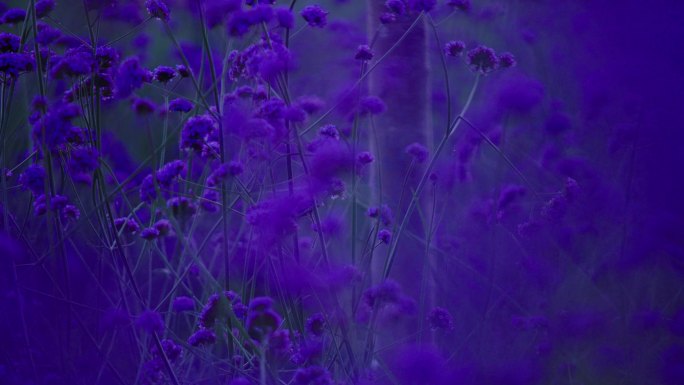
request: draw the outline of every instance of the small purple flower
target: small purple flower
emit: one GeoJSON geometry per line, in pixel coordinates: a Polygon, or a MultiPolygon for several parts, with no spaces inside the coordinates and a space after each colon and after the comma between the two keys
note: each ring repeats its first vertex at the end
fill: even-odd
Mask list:
{"type": "Polygon", "coordinates": [[[49,13],[53,11],[55,6],[55,0],[40,0],[35,3],[36,18],[38,18],[39,19],[49,15],[49,13]]]}
{"type": "Polygon", "coordinates": [[[379,231],[377,236],[378,238],[382,243],[389,244],[391,240],[392,236],[392,234],[390,230],[386,229],[383,229],[379,231]]]}
{"type": "Polygon", "coordinates": [[[339,138],[339,132],[336,127],[335,125],[329,124],[324,126],[319,129],[319,135],[323,137],[338,140],[339,138]]]}
{"type": "Polygon", "coordinates": [[[176,75],[176,71],[172,67],[164,66],[158,66],[153,72],[153,78],[157,81],[161,83],[166,83],[173,79],[176,75]]]}
{"type": "Polygon", "coordinates": [[[509,68],[514,67],[517,63],[517,62],[515,58],[512,53],[507,52],[500,54],[498,57],[499,67],[502,68],[509,68]]]}
{"type": "Polygon", "coordinates": [[[186,78],[190,77],[191,73],[191,71],[186,66],[182,65],[176,65],[176,70],[180,77],[182,78],[186,78]]]}
{"type": "Polygon", "coordinates": [[[0,33],[0,53],[5,53],[10,52],[14,53],[18,52],[20,45],[20,38],[14,34],[8,33],[0,33]]]}
{"type": "Polygon", "coordinates": [[[315,313],[308,318],[306,322],[306,331],[310,334],[314,336],[319,337],[323,335],[326,321],[324,316],[320,313],[315,313]]]}
{"type": "Polygon", "coordinates": [[[174,311],[178,313],[188,311],[194,310],[195,304],[193,299],[189,297],[185,296],[179,296],[174,299],[172,306],[174,311]]]}
{"type": "Polygon", "coordinates": [[[171,230],[171,222],[165,219],[160,219],[154,224],[154,228],[159,231],[159,236],[165,236],[170,234],[171,230]]]}
{"type": "Polygon", "coordinates": [[[200,152],[206,140],[206,136],[214,129],[214,122],[209,116],[195,116],[188,120],[181,132],[181,142],[180,146],[182,149],[193,150],[200,152]]]}
{"type": "Polygon", "coordinates": [[[294,376],[294,380],[293,385],[333,385],[334,383],[329,372],[325,368],[318,366],[313,365],[303,368],[297,370],[294,376]]]}
{"type": "Polygon", "coordinates": [[[169,10],[167,6],[164,1],[160,0],[146,0],[145,5],[147,10],[151,17],[159,19],[165,21],[169,21],[169,10]]]}
{"type": "Polygon", "coordinates": [[[425,162],[429,156],[429,152],[427,148],[421,144],[416,142],[411,144],[407,146],[405,152],[410,155],[414,158],[416,162],[421,163],[425,162]]]}
{"type": "Polygon", "coordinates": [[[310,27],[319,28],[323,28],[327,23],[327,18],[328,12],[321,7],[317,5],[308,5],[301,10],[301,15],[310,27]]]}
{"type": "Polygon", "coordinates": [[[467,53],[467,61],[472,71],[479,72],[482,74],[486,74],[496,69],[498,65],[498,59],[493,49],[485,46],[478,46],[467,53]]]}
{"type": "Polygon", "coordinates": [[[152,114],[156,110],[156,106],[151,100],[143,98],[135,98],[132,102],[132,108],[135,113],[142,116],[152,114]]]}
{"type": "Polygon", "coordinates": [[[450,313],[445,309],[441,307],[434,307],[430,312],[427,318],[429,323],[432,330],[444,330],[446,331],[454,329],[453,319],[450,313]]]}
{"type": "Polygon", "coordinates": [[[294,16],[291,11],[287,8],[276,8],[275,11],[275,16],[279,26],[283,28],[290,29],[294,27],[294,16]]]}
{"type": "Polygon", "coordinates": [[[446,43],[444,49],[444,51],[446,56],[455,57],[459,56],[462,54],[466,47],[465,43],[462,41],[449,41],[451,42],[446,43]]]}
{"type": "Polygon", "coordinates": [[[45,189],[45,183],[46,171],[42,166],[38,165],[31,165],[20,175],[19,180],[23,187],[31,192],[36,195],[39,195],[43,193],[45,189]]]}
{"type": "Polygon", "coordinates": [[[19,8],[13,8],[8,10],[2,15],[1,20],[3,24],[17,24],[23,22],[26,16],[26,10],[19,8]]]}
{"type": "Polygon", "coordinates": [[[159,237],[159,232],[157,229],[153,228],[146,228],[142,230],[140,235],[142,239],[149,240],[153,240],[159,237]]]}
{"type": "Polygon", "coordinates": [[[151,334],[156,332],[157,333],[161,333],[164,329],[164,322],[162,316],[157,312],[151,310],[147,310],[139,314],[137,319],[135,323],[137,327],[146,332],[151,334]]]}
{"type": "Polygon", "coordinates": [[[404,14],[406,10],[406,6],[403,0],[387,0],[385,3],[385,7],[392,13],[396,15],[402,15],[404,14]]]}
{"type": "Polygon", "coordinates": [[[357,162],[361,165],[366,165],[374,161],[374,157],[371,153],[367,151],[364,151],[357,154],[357,162]]]}
{"type": "Polygon", "coordinates": [[[369,61],[374,57],[373,53],[371,49],[368,45],[360,45],[357,50],[355,57],[356,60],[365,61],[369,61]]]}
{"type": "Polygon", "coordinates": [[[183,98],[179,98],[170,101],[168,107],[169,111],[186,113],[191,111],[194,107],[192,103],[188,100],[183,98]]]}
{"type": "Polygon", "coordinates": [[[216,336],[214,332],[209,329],[202,328],[190,336],[188,340],[188,344],[195,347],[206,345],[210,345],[216,342],[216,336]]]}
{"type": "Polygon", "coordinates": [[[381,114],[387,110],[385,103],[379,97],[375,96],[365,96],[360,101],[360,113],[365,114],[376,115],[381,114]]]}
{"type": "Polygon", "coordinates": [[[114,225],[117,230],[124,233],[133,234],[137,233],[140,229],[140,227],[134,219],[125,217],[122,217],[114,219],[114,225]]]}

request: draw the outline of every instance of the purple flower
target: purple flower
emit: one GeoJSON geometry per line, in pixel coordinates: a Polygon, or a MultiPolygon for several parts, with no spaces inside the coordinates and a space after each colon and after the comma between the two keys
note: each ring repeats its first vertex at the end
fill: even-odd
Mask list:
{"type": "Polygon", "coordinates": [[[188,311],[192,311],[195,305],[193,299],[189,297],[185,296],[179,296],[174,299],[172,306],[174,311],[178,313],[188,311]]]}
{"type": "Polygon", "coordinates": [[[164,322],[161,314],[151,310],[146,310],[139,314],[135,322],[136,326],[142,330],[150,334],[155,333],[161,333],[164,329],[164,322]]]}
{"type": "Polygon", "coordinates": [[[369,61],[374,57],[373,53],[368,45],[360,45],[357,49],[357,51],[355,55],[355,59],[357,60],[364,61],[369,61]]]}
{"type": "Polygon", "coordinates": [[[361,113],[364,114],[376,115],[381,114],[387,110],[385,103],[379,97],[375,96],[366,96],[361,99],[359,108],[361,113]]]}
{"type": "Polygon", "coordinates": [[[451,41],[447,43],[446,42],[444,49],[445,55],[453,57],[459,56],[462,54],[466,47],[465,43],[462,41],[451,41]]]}
{"type": "Polygon", "coordinates": [[[11,52],[15,53],[18,52],[20,45],[20,38],[14,34],[8,33],[0,33],[0,53],[4,53],[11,52]]]}
{"type": "Polygon", "coordinates": [[[385,3],[385,7],[392,13],[398,15],[402,15],[404,14],[406,10],[406,6],[403,0],[387,0],[385,3]]]}
{"type": "Polygon", "coordinates": [[[140,227],[134,219],[125,217],[122,217],[114,219],[114,225],[117,230],[124,233],[133,234],[137,233],[140,229],[140,227]]]}
{"type": "MultiPolygon", "coordinates": [[[[160,341],[164,354],[170,362],[174,362],[181,356],[182,352],[182,347],[169,339],[165,339],[160,341]]],[[[151,353],[157,357],[161,356],[156,345],[151,348],[151,353]]]]}
{"type": "Polygon", "coordinates": [[[310,27],[319,28],[323,28],[327,23],[327,17],[328,13],[321,7],[317,5],[309,5],[304,7],[300,13],[303,19],[307,22],[310,27]]]}
{"type": "Polygon", "coordinates": [[[161,83],[166,83],[173,79],[176,75],[176,71],[172,67],[164,66],[158,66],[153,72],[153,78],[161,83]]]}
{"type": "Polygon", "coordinates": [[[74,180],[79,182],[83,182],[89,185],[92,181],[92,173],[96,170],[99,165],[99,153],[93,148],[78,148],[71,151],[71,156],[69,162],[69,169],[74,180]]]}
{"type": "Polygon", "coordinates": [[[325,322],[326,324],[325,317],[320,313],[315,313],[308,318],[306,322],[306,331],[310,334],[314,336],[320,337],[324,332],[325,322]]]}
{"type": "Polygon", "coordinates": [[[251,338],[257,341],[262,341],[276,331],[283,319],[272,309],[273,301],[270,297],[255,297],[249,304],[245,326],[251,338]]]}
{"type": "Polygon", "coordinates": [[[191,72],[186,66],[182,65],[176,65],[176,70],[180,77],[182,78],[186,78],[190,77],[191,73],[191,72]]]}
{"type": "Polygon", "coordinates": [[[62,35],[61,31],[43,22],[39,22],[37,25],[37,33],[36,40],[40,46],[47,46],[58,40],[62,35]]]}
{"type": "Polygon", "coordinates": [[[132,107],[134,112],[138,115],[147,115],[151,114],[156,110],[156,106],[151,100],[143,98],[135,98],[132,102],[132,107]]]}
{"type": "Polygon", "coordinates": [[[164,21],[169,21],[169,10],[166,4],[161,0],[146,0],[145,5],[148,12],[150,16],[164,21]]]}
{"type": "Polygon", "coordinates": [[[389,244],[391,240],[392,236],[391,230],[383,229],[379,231],[377,236],[380,241],[385,244],[389,244]]]}
{"type": "Polygon", "coordinates": [[[55,0],[40,0],[35,3],[36,18],[38,18],[39,19],[49,15],[49,13],[53,11],[55,6],[55,0]]]}
{"type": "Polygon", "coordinates": [[[191,335],[188,340],[188,344],[195,347],[214,344],[216,340],[216,336],[214,332],[209,329],[201,328],[196,332],[191,335]]]}
{"type": "Polygon", "coordinates": [[[20,175],[19,180],[23,187],[31,192],[36,195],[39,195],[43,193],[45,188],[45,180],[46,174],[45,170],[42,166],[38,165],[31,165],[20,175]]]}
{"type": "Polygon", "coordinates": [[[429,156],[429,152],[426,147],[419,143],[412,143],[406,147],[405,152],[410,155],[414,158],[416,162],[421,163],[425,162],[429,156]]]}
{"type": "Polygon", "coordinates": [[[498,65],[498,59],[493,49],[485,46],[478,46],[467,53],[467,62],[472,71],[483,73],[481,74],[486,74],[496,69],[498,65]]]}
{"type": "Polygon", "coordinates": [[[25,54],[15,53],[2,53],[0,56],[0,72],[15,78],[21,74],[33,70],[34,66],[34,62],[31,56],[25,54]]]}
{"type": "Polygon", "coordinates": [[[154,228],[159,232],[159,236],[165,236],[170,234],[171,230],[171,224],[168,220],[164,219],[160,219],[154,224],[154,228]]]}
{"type": "Polygon", "coordinates": [[[190,118],[185,125],[181,132],[181,141],[180,145],[181,149],[192,150],[199,152],[201,152],[203,146],[206,141],[207,136],[214,128],[214,122],[210,117],[203,115],[190,118]]]}
{"type": "Polygon", "coordinates": [[[142,230],[140,235],[142,239],[149,240],[153,240],[159,237],[159,232],[157,229],[153,228],[146,228],[142,230]]]}
{"type": "Polygon", "coordinates": [[[499,67],[502,68],[509,68],[514,67],[517,63],[513,54],[509,53],[510,52],[506,52],[501,54],[498,56],[499,67]]]}
{"type": "Polygon", "coordinates": [[[193,108],[194,107],[192,103],[188,100],[183,98],[179,98],[170,101],[168,107],[169,111],[179,112],[183,112],[185,113],[190,112],[193,108]]]}
{"type": "Polygon", "coordinates": [[[357,162],[361,165],[365,165],[371,163],[374,159],[373,155],[370,152],[364,151],[357,154],[357,162]]]}
{"type": "Polygon", "coordinates": [[[290,29],[294,27],[294,16],[291,11],[287,8],[275,8],[275,16],[279,26],[283,28],[290,29]]]}
{"type": "Polygon", "coordinates": [[[15,24],[23,22],[26,16],[26,10],[19,8],[13,8],[8,10],[2,15],[1,20],[3,24],[15,24]]]}
{"type": "Polygon", "coordinates": [[[427,318],[429,323],[432,330],[452,330],[454,327],[453,323],[453,319],[450,313],[446,309],[439,307],[434,307],[430,312],[427,318]]]}
{"type": "Polygon", "coordinates": [[[118,73],[115,79],[116,91],[118,97],[125,98],[131,95],[133,91],[141,87],[148,78],[148,72],[140,64],[139,59],[135,58],[129,58],[122,62],[118,70],[118,73]]]}

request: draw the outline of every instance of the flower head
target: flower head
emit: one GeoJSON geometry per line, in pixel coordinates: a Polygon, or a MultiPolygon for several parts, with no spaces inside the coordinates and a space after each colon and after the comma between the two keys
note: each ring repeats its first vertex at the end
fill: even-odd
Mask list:
{"type": "Polygon", "coordinates": [[[444,51],[447,56],[455,57],[461,55],[465,49],[466,45],[463,41],[451,41],[445,44],[444,51]]]}
{"type": "Polygon", "coordinates": [[[160,0],[146,0],[145,5],[148,12],[150,16],[164,21],[169,21],[169,10],[167,6],[164,1],[160,0]]]}
{"type": "Polygon", "coordinates": [[[317,5],[310,5],[303,8],[300,14],[308,24],[310,27],[319,28],[323,28],[327,23],[327,18],[328,12],[321,7],[317,5]]]}
{"type": "Polygon", "coordinates": [[[485,46],[478,46],[467,53],[467,62],[473,71],[482,73],[483,74],[489,73],[497,68],[499,62],[494,50],[485,46]]]}

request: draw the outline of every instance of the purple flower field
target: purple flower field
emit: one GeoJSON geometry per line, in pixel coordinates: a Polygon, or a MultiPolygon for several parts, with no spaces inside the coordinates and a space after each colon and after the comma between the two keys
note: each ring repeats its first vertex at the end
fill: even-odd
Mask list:
{"type": "Polygon", "coordinates": [[[0,384],[343,385],[683,385],[684,375],[684,6],[672,1],[429,0],[0,0],[0,384]]]}

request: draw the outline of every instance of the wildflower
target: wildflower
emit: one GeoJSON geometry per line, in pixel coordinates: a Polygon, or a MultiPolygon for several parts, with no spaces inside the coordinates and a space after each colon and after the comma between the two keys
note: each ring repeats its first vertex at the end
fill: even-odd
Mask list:
{"type": "Polygon", "coordinates": [[[389,12],[383,12],[379,17],[379,21],[383,24],[390,24],[396,21],[397,17],[397,15],[393,13],[389,12]]]}
{"type": "Polygon", "coordinates": [[[289,353],[292,347],[292,343],[290,338],[290,334],[289,330],[277,330],[271,334],[269,341],[268,346],[271,351],[276,354],[283,355],[289,353]]]}
{"type": "Polygon", "coordinates": [[[99,165],[99,153],[94,148],[78,148],[71,151],[71,156],[69,162],[69,169],[74,180],[88,184],[92,183],[92,173],[96,170],[99,165]]]}
{"type": "Polygon", "coordinates": [[[324,316],[320,313],[315,313],[308,318],[306,322],[306,329],[308,333],[314,336],[320,337],[324,333],[325,321],[324,316]]]}
{"type": "Polygon", "coordinates": [[[294,27],[294,17],[291,11],[287,8],[275,8],[275,16],[279,26],[283,28],[290,29],[294,27]]]}
{"type": "Polygon", "coordinates": [[[502,68],[509,68],[514,67],[517,63],[513,54],[509,53],[510,52],[506,52],[501,54],[498,56],[499,67],[502,68]]]}
{"type": "Polygon", "coordinates": [[[164,66],[158,66],[153,72],[153,78],[161,83],[166,83],[173,79],[176,75],[176,71],[172,67],[164,66]]]}
{"type": "Polygon", "coordinates": [[[467,61],[472,71],[483,73],[481,74],[486,74],[496,69],[498,64],[498,59],[493,49],[485,46],[478,46],[468,52],[467,57],[467,61]]]}
{"type": "Polygon", "coordinates": [[[379,231],[377,236],[378,238],[382,243],[389,244],[391,240],[392,235],[391,231],[386,229],[383,229],[379,231]]]}
{"type": "Polygon", "coordinates": [[[171,224],[168,220],[164,219],[160,219],[155,223],[153,227],[159,232],[159,236],[165,236],[170,234],[171,228],[171,224]]]}
{"type": "Polygon", "coordinates": [[[454,327],[453,323],[453,319],[450,313],[446,309],[439,307],[434,307],[430,312],[427,318],[429,323],[432,330],[452,330],[454,327]]]}
{"type": "Polygon", "coordinates": [[[40,19],[49,15],[49,13],[53,11],[55,6],[55,0],[40,0],[35,3],[35,6],[36,18],[40,19]]]}
{"type": "Polygon", "coordinates": [[[69,77],[76,77],[88,75],[92,73],[95,66],[95,59],[91,53],[82,48],[68,49],[63,56],[55,59],[55,62],[50,71],[50,77],[57,79],[60,79],[66,76],[69,77]]]}
{"type": "Polygon", "coordinates": [[[187,66],[181,65],[177,65],[176,67],[176,71],[179,75],[182,78],[186,78],[190,77],[191,73],[187,66]]]}
{"type": "Polygon", "coordinates": [[[164,21],[169,21],[169,10],[166,4],[161,0],[146,0],[145,5],[148,12],[150,16],[164,21]]]}
{"type": "Polygon", "coordinates": [[[459,56],[462,54],[466,47],[465,43],[462,41],[451,41],[447,43],[446,42],[444,49],[445,55],[453,57],[459,56]]]}
{"type": "Polygon", "coordinates": [[[379,97],[375,96],[365,96],[360,101],[360,112],[363,114],[377,115],[385,112],[387,108],[384,102],[379,97]]]}
{"type": "Polygon", "coordinates": [[[315,96],[303,96],[297,100],[296,104],[308,114],[310,115],[314,114],[324,107],[324,101],[319,98],[315,96]]]}
{"type": "Polygon", "coordinates": [[[339,139],[339,133],[335,125],[329,124],[324,126],[319,129],[319,135],[323,137],[325,137],[336,140],[339,139]]]}
{"type": "Polygon", "coordinates": [[[137,327],[146,332],[151,334],[156,332],[157,333],[161,333],[164,329],[164,322],[162,316],[158,313],[154,311],[150,310],[146,310],[139,314],[135,323],[137,327]]]}
{"type": "Polygon", "coordinates": [[[206,116],[196,116],[189,119],[185,125],[181,133],[181,149],[194,150],[198,152],[202,150],[202,145],[206,142],[206,137],[214,128],[214,123],[212,119],[206,116]]]}
{"type": "Polygon", "coordinates": [[[213,331],[209,329],[201,328],[196,332],[191,335],[188,340],[188,344],[195,347],[199,346],[208,345],[215,343],[216,339],[216,335],[213,331]]]}
{"type": "Polygon", "coordinates": [[[173,197],[167,201],[167,206],[171,209],[173,214],[175,218],[184,219],[189,218],[196,214],[197,210],[197,206],[193,201],[186,197],[173,197]]]}
{"type": "Polygon", "coordinates": [[[14,34],[8,33],[0,33],[0,53],[4,53],[11,52],[15,53],[18,52],[20,45],[20,38],[14,34]]]}
{"type": "Polygon", "coordinates": [[[138,115],[148,115],[154,112],[156,108],[155,104],[151,100],[143,98],[135,98],[132,102],[132,107],[134,112],[138,115]]]}
{"type": "Polygon", "coordinates": [[[403,0],[387,0],[385,3],[385,7],[392,13],[396,15],[403,15],[407,9],[403,0]]]}
{"type": "Polygon", "coordinates": [[[255,297],[249,304],[246,322],[246,328],[251,338],[257,341],[261,341],[270,336],[279,326],[283,319],[272,309],[273,302],[271,298],[267,297],[255,297]]]}
{"type": "Polygon", "coordinates": [[[135,58],[129,58],[122,62],[118,70],[118,73],[115,81],[117,96],[124,98],[130,96],[133,91],[141,87],[147,79],[148,75],[147,71],[140,65],[139,59],[135,58]]]}
{"type": "MultiPolygon", "coordinates": [[[[175,361],[181,356],[182,352],[182,347],[169,339],[165,339],[160,341],[161,342],[162,350],[167,359],[171,362],[175,361]]],[[[151,352],[155,357],[161,357],[160,353],[156,345],[152,347],[151,352]]]]}
{"type": "Polygon", "coordinates": [[[119,52],[115,49],[111,47],[107,46],[103,46],[97,48],[95,56],[99,69],[108,69],[113,67],[119,62],[120,56],[119,52]]]}
{"type": "Polygon", "coordinates": [[[368,45],[360,45],[357,49],[357,51],[355,55],[355,59],[357,60],[364,61],[369,61],[374,57],[373,53],[368,45]]]}
{"type": "Polygon", "coordinates": [[[170,101],[168,107],[169,111],[180,112],[186,113],[191,111],[193,108],[193,104],[189,100],[181,98],[179,98],[170,101]]]}
{"type": "Polygon", "coordinates": [[[19,181],[25,189],[29,190],[36,195],[40,195],[44,191],[45,187],[45,183],[46,171],[42,166],[38,165],[31,165],[19,176],[19,181]]]}
{"type": "Polygon", "coordinates": [[[13,8],[8,10],[2,15],[1,20],[3,24],[17,24],[23,22],[26,16],[26,10],[19,8],[13,8]]]}
{"type": "Polygon", "coordinates": [[[190,311],[194,309],[194,301],[192,298],[185,296],[179,296],[174,299],[172,306],[174,311],[178,313],[188,311],[190,311]]]}
{"type": "Polygon", "coordinates": [[[357,162],[361,165],[365,165],[371,163],[374,159],[373,155],[370,152],[364,151],[357,154],[357,162]]]}
{"type": "Polygon", "coordinates": [[[324,10],[324,9],[317,5],[310,5],[303,8],[300,14],[308,24],[310,27],[319,28],[323,28],[327,23],[327,18],[328,12],[324,10]]]}
{"type": "Polygon", "coordinates": [[[427,148],[421,144],[416,142],[411,144],[406,147],[405,152],[410,155],[414,158],[416,162],[421,163],[425,162],[429,156],[429,152],[427,148]]]}
{"type": "Polygon", "coordinates": [[[142,239],[149,240],[153,240],[159,237],[159,232],[157,229],[153,228],[146,228],[142,230],[140,235],[142,239]]]}
{"type": "Polygon", "coordinates": [[[118,231],[131,234],[137,233],[140,229],[139,225],[134,219],[125,217],[122,217],[114,219],[114,225],[117,230],[118,231]]]}
{"type": "Polygon", "coordinates": [[[39,22],[37,25],[37,33],[36,40],[40,46],[47,46],[58,40],[62,35],[61,31],[43,22],[39,22]]]}
{"type": "Polygon", "coordinates": [[[16,78],[22,73],[28,72],[34,69],[34,61],[29,55],[17,53],[2,53],[0,56],[0,73],[16,78]]]}

